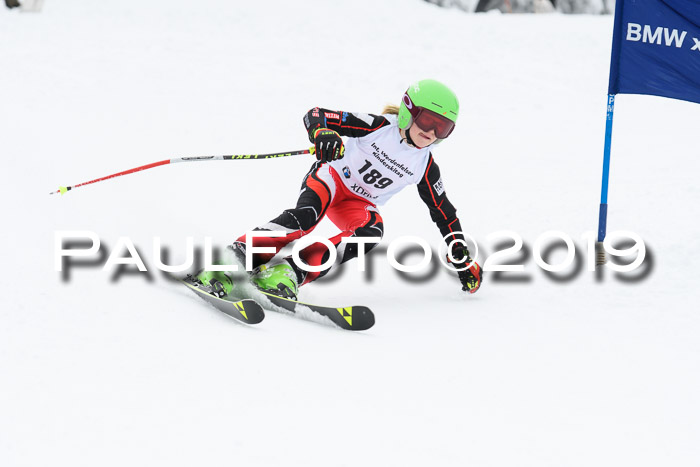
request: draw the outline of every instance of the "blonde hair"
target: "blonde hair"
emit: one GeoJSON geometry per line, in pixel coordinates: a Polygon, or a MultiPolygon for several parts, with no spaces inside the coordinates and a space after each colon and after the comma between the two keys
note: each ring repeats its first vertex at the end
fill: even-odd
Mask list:
{"type": "Polygon", "coordinates": [[[389,114],[398,115],[399,111],[399,106],[398,106],[391,104],[386,104],[382,112],[382,114],[389,114]]]}

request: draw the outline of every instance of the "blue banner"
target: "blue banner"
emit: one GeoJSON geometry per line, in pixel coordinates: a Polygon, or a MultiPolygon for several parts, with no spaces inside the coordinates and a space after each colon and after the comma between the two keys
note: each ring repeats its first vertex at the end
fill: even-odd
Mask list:
{"type": "Polygon", "coordinates": [[[646,94],[678,99],[700,103],[700,0],[617,0],[616,5],[614,31],[608,94],[646,94]]]}

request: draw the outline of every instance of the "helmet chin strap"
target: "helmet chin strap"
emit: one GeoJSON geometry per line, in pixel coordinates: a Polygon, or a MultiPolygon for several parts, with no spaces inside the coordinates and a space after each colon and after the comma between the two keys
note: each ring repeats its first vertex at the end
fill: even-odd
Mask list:
{"type": "Polygon", "coordinates": [[[409,133],[410,126],[408,129],[404,130],[403,129],[405,136],[403,139],[410,145],[418,149],[422,149],[421,147],[417,146],[410,136],[410,131],[409,133]]]}

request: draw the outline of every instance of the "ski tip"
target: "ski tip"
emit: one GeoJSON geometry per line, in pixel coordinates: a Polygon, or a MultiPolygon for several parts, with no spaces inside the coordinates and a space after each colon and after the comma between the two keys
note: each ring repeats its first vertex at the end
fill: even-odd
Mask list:
{"type": "Polygon", "coordinates": [[[368,308],[364,306],[354,307],[355,322],[353,324],[353,330],[366,330],[374,326],[375,322],[375,316],[373,312],[368,308]]]}
{"type": "Polygon", "coordinates": [[[255,301],[251,299],[244,299],[236,302],[236,306],[241,314],[245,319],[246,324],[257,324],[263,321],[265,317],[265,313],[263,308],[255,301]]]}
{"type": "Polygon", "coordinates": [[[198,296],[223,313],[243,323],[251,325],[257,324],[263,321],[265,317],[265,312],[261,305],[252,299],[239,299],[231,297],[222,298],[200,287],[197,283],[193,281],[191,276],[187,276],[186,278],[178,280],[183,284],[198,295],[198,296]]]}
{"type": "Polygon", "coordinates": [[[346,330],[357,331],[363,331],[372,327],[375,323],[375,317],[372,311],[367,306],[354,306],[350,307],[336,308],[341,318],[334,320],[340,327],[346,330]]]}

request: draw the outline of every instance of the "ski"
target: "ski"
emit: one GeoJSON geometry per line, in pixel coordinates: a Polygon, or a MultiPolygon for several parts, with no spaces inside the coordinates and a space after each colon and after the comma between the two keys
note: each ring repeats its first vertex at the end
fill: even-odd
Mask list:
{"type": "Polygon", "coordinates": [[[301,302],[288,298],[281,297],[257,288],[257,291],[262,294],[274,305],[298,315],[303,318],[306,318],[304,311],[308,310],[315,314],[329,318],[333,323],[343,329],[353,331],[360,331],[370,329],[375,323],[375,317],[372,311],[366,306],[359,306],[339,307],[335,308],[316,305],[301,302]]]}
{"type": "MultiPolygon", "coordinates": [[[[250,282],[246,281],[249,287],[236,287],[232,295],[221,296],[223,292],[218,294],[209,287],[202,284],[191,276],[177,280],[186,285],[200,297],[224,313],[247,324],[255,324],[261,322],[264,318],[264,308],[269,308],[265,302],[269,302],[273,306],[292,313],[302,319],[317,321],[319,316],[327,318],[335,325],[345,330],[356,331],[362,331],[371,328],[375,323],[375,317],[372,311],[365,306],[326,307],[302,302],[290,298],[286,298],[261,289],[250,282]]],[[[272,311],[280,311],[273,308],[272,311]]]]}
{"type": "Polygon", "coordinates": [[[247,298],[245,299],[230,299],[220,298],[212,293],[209,288],[191,280],[192,279],[188,277],[183,279],[177,279],[195,293],[199,297],[220,311],[231,317],[244,323],[253,325],[259,323],[264,320],[265,314],[263,308],[255,300],[247,298]]]}

